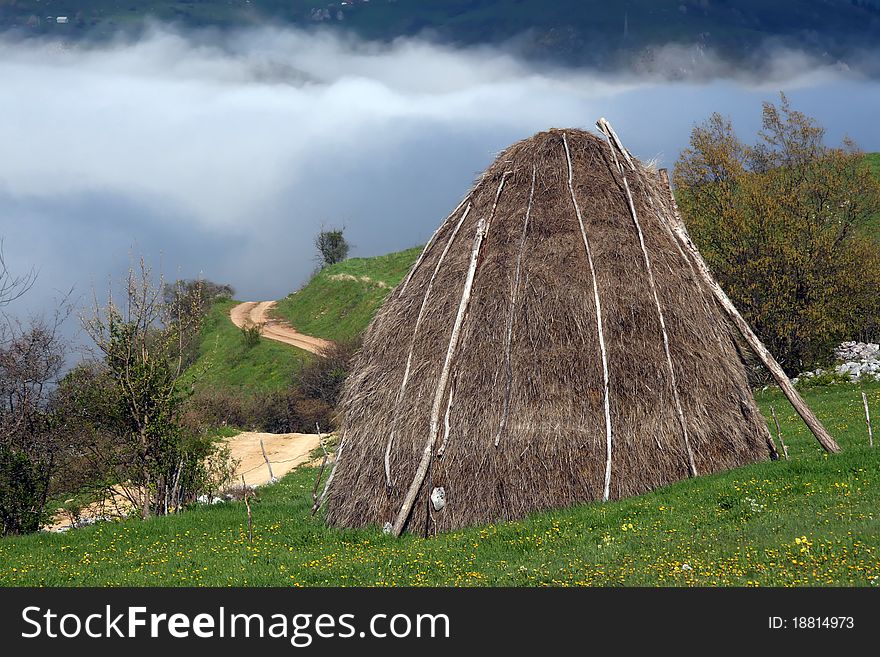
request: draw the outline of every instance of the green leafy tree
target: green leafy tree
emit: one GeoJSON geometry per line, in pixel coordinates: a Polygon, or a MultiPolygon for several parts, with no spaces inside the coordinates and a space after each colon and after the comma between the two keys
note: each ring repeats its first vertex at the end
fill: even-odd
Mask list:
{"type": "Polygon", "coordinates": [[[848,139],[839,148],[825,145],[825,131],[815,120],[792,108],[783,94],[779,105],[764,103],[762,127],[756,145],[747,145],[737,137],[730,121],[717,113],[693,130],[689,144],[675,165],[674,181],[681,211],[690,231],[720,283],[790,374],[829,357],[831,348],[839,341],[856,337],[870,337],[880,319],[880,249],[875,239],[861,229],[880,208],[880,184],[870,171],[862,152],[848,139]]]}

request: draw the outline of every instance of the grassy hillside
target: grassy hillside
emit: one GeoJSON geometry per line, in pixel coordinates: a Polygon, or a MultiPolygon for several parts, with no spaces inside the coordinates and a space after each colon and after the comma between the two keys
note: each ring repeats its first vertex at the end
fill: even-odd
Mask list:
{"type": "Polygon", "coordinates": [[[387,295],[406,275],[421,251],[422,246],[373,258],[352,258],[322,270],[303,288],[280,301],[276,307],[276,313],[303,333],[336,341],[351,339],[363,331],[387,295]]]}
{"type": "Polygon", "coordinates": [[[67,533],[0,540],[0,585],[529,585],[880,585],[880,447],[867,449],[859,391],[867,391],[873,408],[880,409],[880,384],[852,385],[810,389],[805,395],[845,449],[841,455],[825,456],[774,391],[759,395],[763,409],[775,403],[793,460],[759,464],[716,475],[680,482],[646,495],[613,503],[596,503],[535,515],[521,522],[502,523],[450,533],[426,540],[407,536],[397,541],[378,530],[342,531],[327,528],[308,511],[316,469],[302,467],[276,485],[262,490],[254,511],[254,545],[247,545],[245,505],[229,503],[145,522],[135,520],[99,525],[67,533]]]}
{"type": "Polygon", "coordinates": [[[290,385],[293,375],[310,356],[305,351],[283,344],[262,339],[255,347],[246,347],[240,330],[230,321],[229,312],[238,302],[228,301],[215,304],[204,323],[198,359],[187,371],[184,382],[193,384],[195,388],[233,389],[245,392],[280,389],[290,385]]]}
{"type": "MultiPolygon", "coordinates": [[[[880,153],[871,153],[866,155],[866,158],[874,173],[880,179],[880,153]]],[[[868,228],[879,241],[880,239],[880,213],[877,213],[869,223],[868,228]]]]}
{"type": "Polygon", "coordinates": [[[878,178],[880,178],[880,153],[870,153],[866,155],[866,158],[873,171],[878,178]]]}

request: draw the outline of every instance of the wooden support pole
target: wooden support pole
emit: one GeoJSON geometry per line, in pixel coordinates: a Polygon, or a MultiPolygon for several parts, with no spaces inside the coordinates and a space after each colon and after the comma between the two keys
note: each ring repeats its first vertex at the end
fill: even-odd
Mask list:
{"type": "Polygon", "coordinates": [[[861,394],[863,401],[864,408],[866,420],[866,424],[868,433],[869,441],[869,446],[873,448],[873,434],[869,409],[869,407],[866,394],[863,391],[861,394]]]}
{"type": "MultiPolygon", "coordinates": [[[[698,475],[693,451],[690,442],[688,428],[680,398],[676,374],[672,359],[664,314],[654,277],[651,261],[624,168],[620,163],[616,154],[618,147],[622,147],[616,134],[610,124],[601,118],[597,124],[600,130],[606,135],[614,162],[622,177],[624,190],[630,212],[637,234],[642,252],[650,289],[654,300],[661,332],[676,413],[682,433],[682,437],[688,462],[688,470],[691,477],[698,475]]],[[[634,164],[626,157],[631,170],[635,169],[634,164]]]]}
{"type": "Polygon", "coordinates": [[[603,374],[603,399],[605,423],[606,453],[603,493],[603,501],[609,500],[612,468],[613,433],[610,409],[609,365],[605,343],[602,311],[596,273],[591,249],[579,205],[576,198],[573,183],[573,167],[569,148],[566,133],[563,133],[563,144],[567,162],[568,174],[568,187],[584,244],[586,256],[590,270],[596,315],[597,331],[603,374]]]}
{"type": "Polygon", "coordinates": [[[276,482],[277,480],[274,476],[270,461],[267,455],[262,438],[260,438],[260,443],[262,454],[268,469],[269,475],[269,482],[272,483],[276,482]]]}
{"type": "Polygon", "coordinates": [[[345,433],[340,440],[333,466],[328,477],[321,494],[315,502],[312,508],[312,514],[314,515],[320,508],[327,496],[345,447],[345,433]]]}
{"type": "Polygon", "coordinates": [[[662,168],[659,173],[667,193],[669,202],[673,211],[671,215],[660,213],[671,221],[674,234],[696,267],[697,272],[712,293],[718,303],[732,321],[751,348],[771,374],[787,398],[824,449],[830,453],[840,452],[840,447],[821,423],[793,385],[779,364],[740,314],[732,302],[717,282],[690,237],[678,210],[672,191],[667,171],[662,168]]]}
{"type": "Polygon", "coordinates": [[[414,326],[402,382],[396,398],[394,416],[390,433],[386,443],[384,462],[386,487],[390,490],[393,486],[391,471],[391,454],[395,436],[397,416],[402,399],[407,386],[411,370],[413,356],[416,342],[425,312],[433,289],[434,283],[445,259],[459,231],[470,212],[472,205],[468,202],[466,208],[452,232],[450,237],[436,264],[429,282],[414,326]]]}
{"type": "Polygon", "coordinates": [[[323,459],[314,485],[312,494],[313,504],[317,504],[318,500],[318,489],[325,470],[329,455],[324,443],[321,431],[318,423],[316,423],[316,429],[318,433],[319,442],[323,452],[323,459]]]}
{"type": "Polygon", "coordinates": [[[442,402],[447,392],[447,386],[450,376],[452,361],[456,353],[462,325],[467,314],[480,253],[485,237],[489,230],[496,208],[504,187],[507,174],[502,175],[496,194],[495,200],[489,217],[480,217],[474,238],[469,266],[466,276],[459,305],[453,326],[444,362],[435,392],[429,426],[429,435],[415,474],[405,496],[401,507],[392,525],[392,532],[396,538],[400,536],[408,520],[419,491],[423,484],[430,465],[439,431],[439,424],[442,402]]]}
{"type": "Polygon", "coordinates": [[[787,447],[784,442],[777,416],[775,409],[772,405],[771,407],[771,411],[773,419],[775,424],[777,436],[783,451],[783,455],[787,461],[789,458],[787,447]]]}

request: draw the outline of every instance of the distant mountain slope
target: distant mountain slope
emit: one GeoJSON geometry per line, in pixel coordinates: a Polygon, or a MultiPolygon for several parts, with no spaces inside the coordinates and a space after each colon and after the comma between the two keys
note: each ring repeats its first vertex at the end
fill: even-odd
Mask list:
{"type": "Polygon", "coordinates": [[[855,47],[876,45],[880,31],[880,0],[629,0],[614,3],[603,0],[351,0],[342,3],[323,0],[185,0],[180,2],[149,0],[0,0],[0,29],[14,27],[30,33],[67,34],[75,38],[89,32],[106,34],[141,24],[146,16],[190,26],[240,27],[265,21],[300,26],[328,26],[380,41],[426,33],[443,42],[461,44],[501,43],[519,37],[518,47],[527,54],[578,63],[611,64],[621,52],[650,57],[650,47],[671,42],[701,44],[735,57],[747,57],[758,43],[768,39],[801,47],[816,53],[838,57],[855,47]],[[58,16],[67,17],[67,22],[57,23],[58,16]]]}

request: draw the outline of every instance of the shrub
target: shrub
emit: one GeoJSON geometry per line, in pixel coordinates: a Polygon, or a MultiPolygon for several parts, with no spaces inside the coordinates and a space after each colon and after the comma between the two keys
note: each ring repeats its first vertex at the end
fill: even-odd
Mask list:
{"type": "Polygon", "coordinates": [[[347,258],[350,247],[344,235],[344,228],[340,229],[322,229],[315,239],[315,245],[318,252],[319,264],[320,268],[341,262],[347,258]]]}
{"type": "Polygon", "coordinates": [[[348,373],[353,359],[360,346],[360,339],[335,343],[305,366],[300,372],[297,378],[297,384],[307,398],[319,400],[331,407],[335,407],[339,400],[343,384],[348,373]]]}
{"type": "Polygon", "coordinates": [[[0,445],[0,518],[3,524],[3,535],[15,535],[37,532],[45,520],[45,502],[49,484],[49,478],[45,468],[23,452],[0,445]]]}
{"type": "Polygon", "coordinates": [[[822,361],[838,342],[875,331],[880,319],[880,252],[877,242],[860,229],[880,208],[880,182],[872,175],[862,153],[849,140],[839,149],[824,145],[824,130],[812,119],[792,109],[783,94],[780,107],[764,103],[762,131],[757,145],[749,146],[738,140],[730,121],[716,114],[692,132],[690,143],[676,164],[674,178],[680,206],[690,231],[719,282],[787,372],[792,375],[822,361]]]}
{"type": "Polygon", "coordinates": [[[259,344],[261,337],[263,328],[263,324],[247,324],[240,328],[244,345],[246,349],[251,349],[255,347],[259,344]]]}

